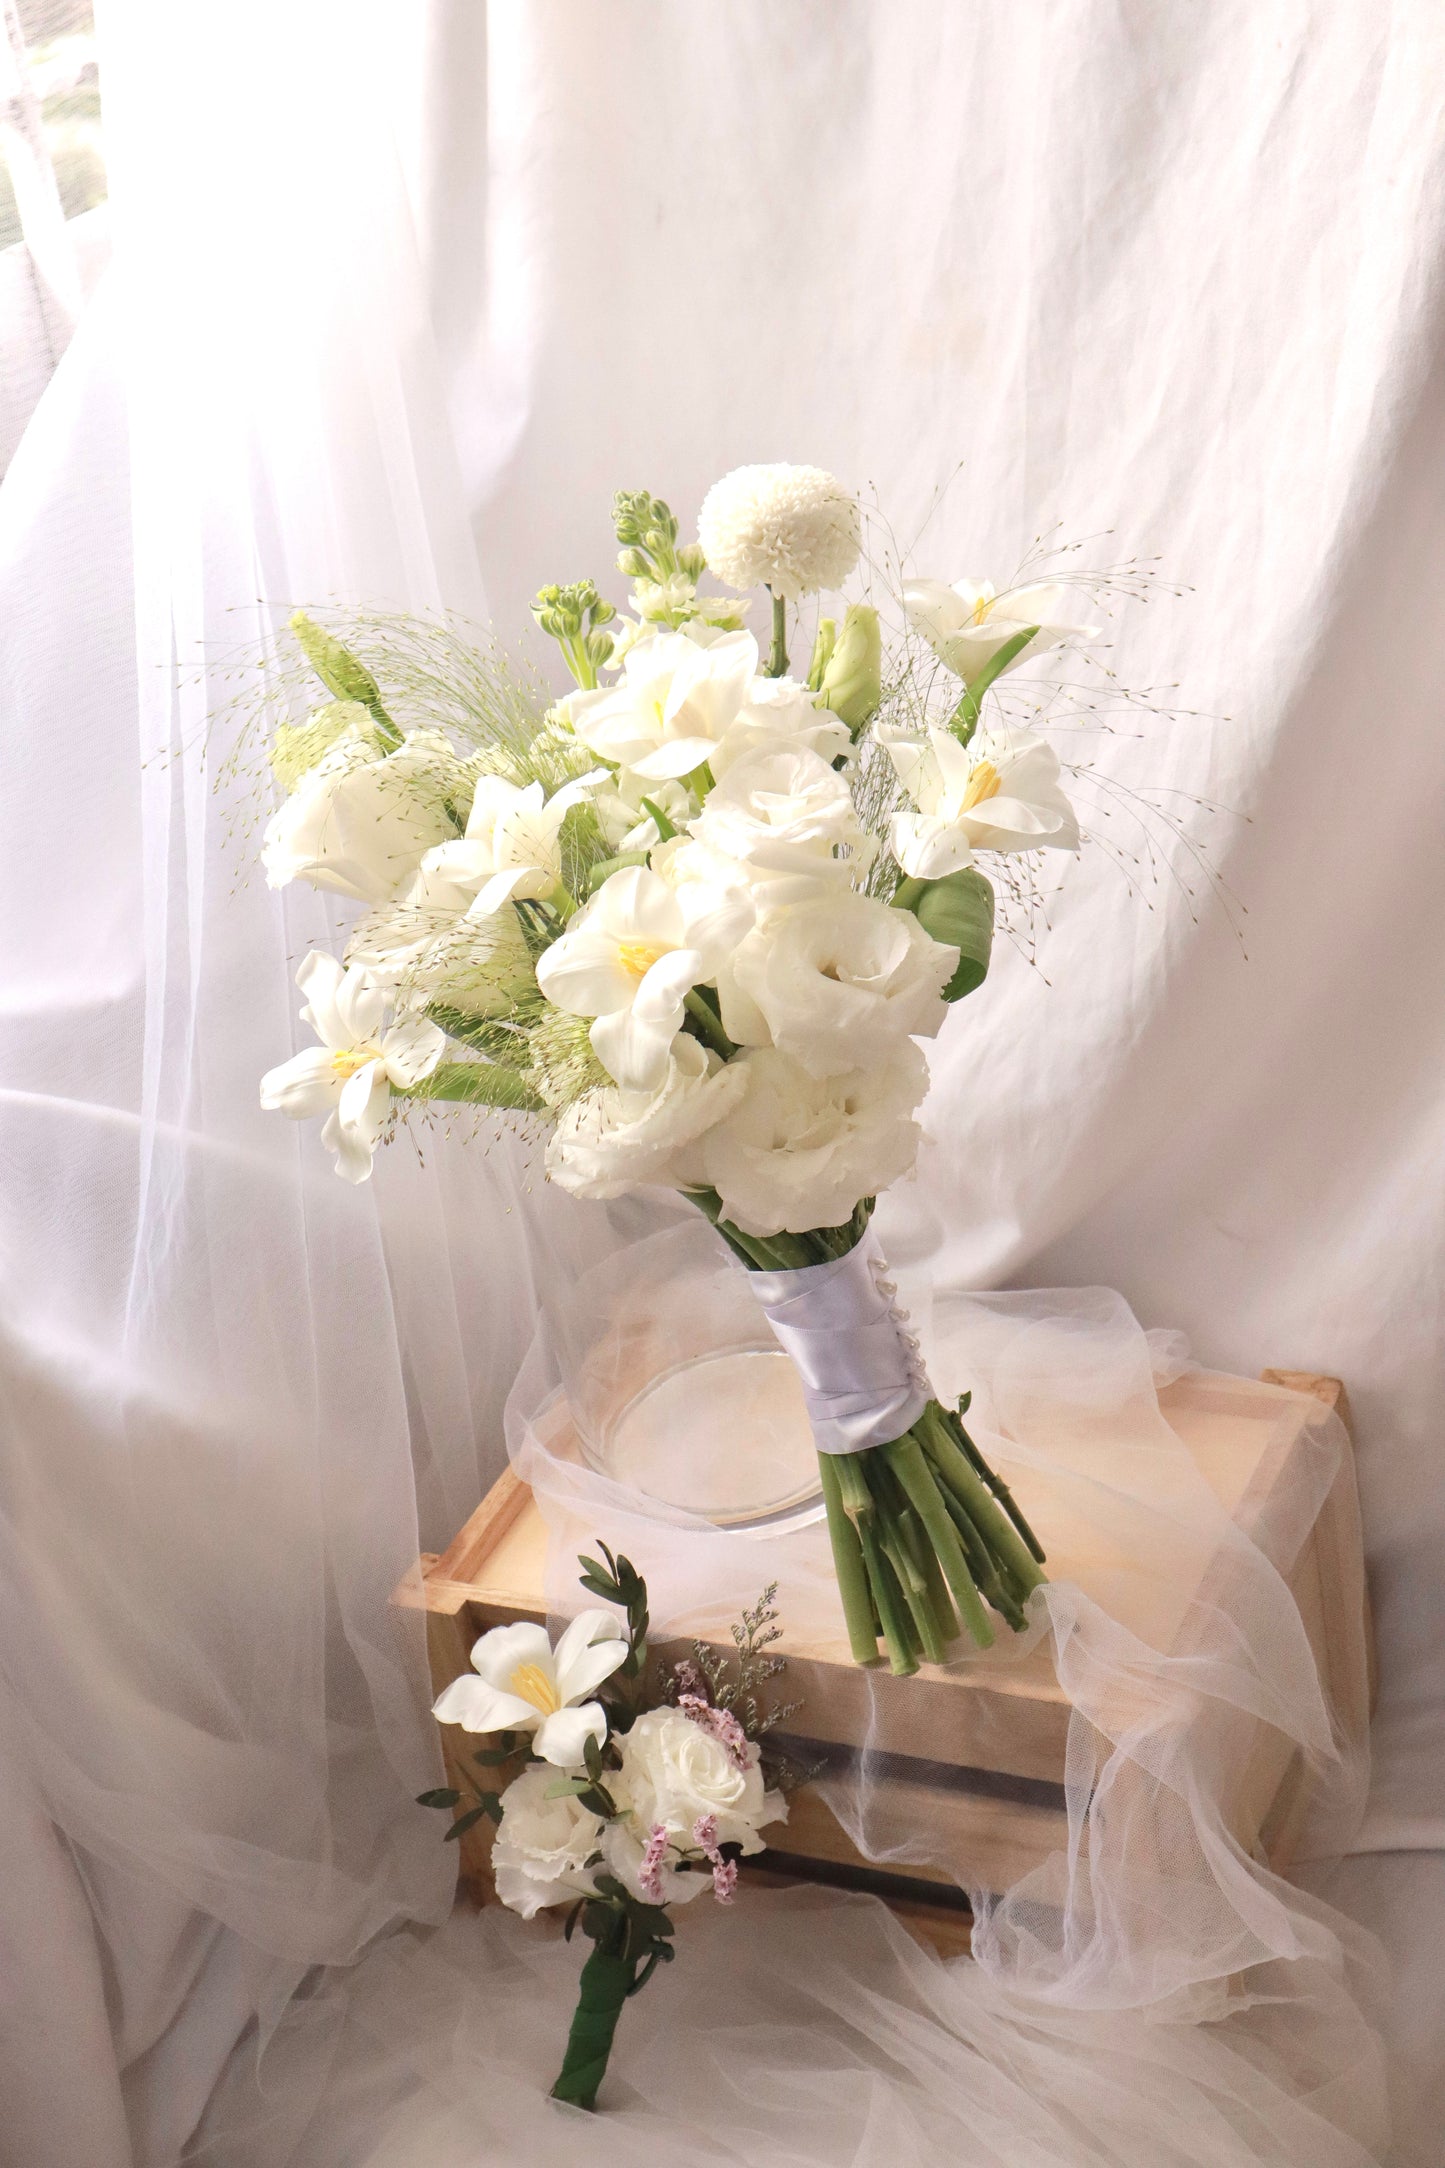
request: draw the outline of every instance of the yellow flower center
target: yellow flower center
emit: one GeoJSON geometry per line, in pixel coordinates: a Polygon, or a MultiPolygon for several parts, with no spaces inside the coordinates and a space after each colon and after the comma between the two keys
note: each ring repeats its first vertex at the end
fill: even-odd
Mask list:
{"type": "Polygon", "coordinates": [[[639,981],[666,951],[658,945],[640,941],[626,941],[619,944],[617,952],[618,961],[624,971],[639,981]]]}
{"type": "Polygon", "coordinates": [[[962,801],[961,810],[966,812],[998,794],[1001,788],[1001,778],[995,766],[989,760],[981,760],[971,771],[962,801]]]}
{"type": "Polygon", "coordinates": [[[554,1683],[538,1664],[529,1662],[519,1665],[512,1674],[509,1681],[510,1690],[519,1698],[527,1702],[545,1716],[556,1713],[562,1705],[554,1683]]]}
{"type": "Polygon", "coordinates": [[[332,1058],[332,1066],[335,1073],[343,1080],[348,1080],[370,1062],[378,1057],[379,1049],[368,1046],[334,1051],[332,1058]]]}
{"type": "Polygon", "coordinates": [[[986,620],[996,599],[995,595],[990,591],[980,595],[973,608],[972,621],[975,626],[982,626],[986,620]]]}

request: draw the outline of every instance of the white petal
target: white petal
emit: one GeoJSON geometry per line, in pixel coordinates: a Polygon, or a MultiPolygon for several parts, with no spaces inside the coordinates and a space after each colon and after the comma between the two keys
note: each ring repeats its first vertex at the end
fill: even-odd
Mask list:
{"type": "Polygon", "coordinates": [[[541,1758],[561,1768],[572,1769],[584,1763],[586,1739],[590,1736],[601,1744],[607,1734],[607,1719],[601,1706],[594,1701],[577,1707],[564,1708],[544,1719],[534,1736],[534,1749],[541,1758]]]}
{"type": "Polygon", "coordinates": [[[337,1009],[337,996],[344,977],[343,967],[335,958],[324,952],[312,951],[303,961],[296,974],[296,983],[307,999],[301,1013],[325,1045],[333,1049],[345,1049],[350,1043],[337,1009]]]}
{"type": "Polygon", "coordinates": [[[492,1629],[478,1639],[471,1651],[471,1662],[475,1671],[497,1688],[505,1688],[517,1667],[524,1664],[536,1665],[550,1681],[554,1674],[551,1642],[545,1627],[533,1621],[518,1621],[509,1625],[492,1629]]]}
{"type": "Polygon", "coordinates": [[[330,1049],[323,1046],[309,1049],[267,1072],[260,1083],[260,1104],[265,1111],[280,1111],[294,1119],[306,1119],[325,1113],[336,1105],[341,1095],[344,1082],[335,1069],[330,1049]]]}
{"type": "Polygon", "coordinates": [[[446,1042],[446,1035],[436,1024],[423,1017],[403,1017],[382,1037],[381,1050],[387,1075],[392,1082],[404,1088],[415,1085],[435,1068],[446,1042]]]}
{"type": "Polygon", "coordinates": [[[616,1614],[591,1607],[575,1616],[559,1638],[554,1655],[558,1696],[565,1705],[582,1700],[617,1669],[627,1655],[628,1643],[625,1629],[616,1614]]]}
{"type": "Polygon", "coordinates": [[[532,1731],[541,1720],[539,1710],[519,1697],[499,1691],[487,1682],[474,1676],[464,1675],[449,1684],[434,1704],[433,1712],[439,1722],[457,1724],[474,1734],[506,1730],[532,1731]]]}

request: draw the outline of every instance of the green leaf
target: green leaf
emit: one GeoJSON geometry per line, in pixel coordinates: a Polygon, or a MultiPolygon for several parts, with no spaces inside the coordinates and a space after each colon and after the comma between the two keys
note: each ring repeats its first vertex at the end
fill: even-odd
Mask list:
{"type": "Polygon", "coordinates": [[[489,1813],[488,1803],[484,1802],[457,1818],[445,1834],[445,1841],[453,1841],[457,1839],[489,1813]]]}
{"type": "Polygon", "coordinates": [[[529,1065],[531,1058],[530,1046],[525,1034],[493,1019],[472,1015],[442,1003],[431,1003],[426,1010],[426,1015],[451,1037],[485,1054],[489,1060],[519,1068],[529,1065]]]}
{"type": "Polygon", "coordinates": [[[498,1767],[516,1758],[519,1750],[514,1740],[512,1744],[496,1749],[478,1751],[471,1757],[480,1767],[498,1767]]]}
{"type": "Polygon", "coordinates": [[[496,1062],[471,1064],[441,1064],[411,1092],[397,1095],[427,1101],[462,1102],[523,1111],[542,1111],[546,1103],[514,1069],[496,1062]]]}
{"type": "Polygon", "coordinates": [[[968,745],[976,730],[984,696],[995,681],[1038,634],[1040,627],[1036,625],[1024,628],[1000,648],[966,691],[949,720],[949,727],[962,744],[968,745]]]}
{"type": "Polygon", "coordinates": [[[642,808],[650,815],[658,829],[661,840],[665,841],[674,838],[679,832],[675,825],[657,803],[652,799],[644,796],[641,801],[642,808]]]}
{"type": "Polygon", "coordinates": [[[959,948],[959,964],[943,993],[951,1003],[974,991],[985,979],[990,959],[994,919],[994,892],[989,880],[971,866],[938,880],[904,879],[892,899],[895,907],[911,911],[925,931],[938,942],[959,948]]]}
{"type": "Polygon", "coordinates": [[[587,883],[587,894],[594,894],[612,874],[631,866],[646,866],[649,855],[644,851],[627,851],[596,862],[590,868],[587,883]]]}
{"type": "Polygon", "coordinates": [[[416,1796],[416,1803],[425,1807],[436,1809],[443,1809],[455,1806],[462,1795],[457,1790],[446,1788],[435,1788],[416,1796]]]}
{"type": "Polygon", "coordinates": [[[548,1800],[567,1797],[579,1797],[592,1788],[592,1778],[583,1778],[561,1777],[547,1787],[544,1797],[548,1800]]]}

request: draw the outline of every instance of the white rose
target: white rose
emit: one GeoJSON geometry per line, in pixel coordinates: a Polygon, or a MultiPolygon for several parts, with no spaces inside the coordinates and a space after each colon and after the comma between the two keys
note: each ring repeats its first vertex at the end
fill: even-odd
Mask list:
{"type": "Polygon", "coordinates": [[[681,1032],[672,1043],[663,1080],[653,1092],[605,1088],[589,1091],[564,1112],[548,1144],[546,1162],[548,1177],[572,1194],[608,1200],[640,1185],[700,1186],[704,1180],[695,1153],[687,1150],[740,1100],[747,1082],[734,1065],[725,1066],[695,1038],[681,1032]]]}
{"type": "Polygon", "coordinates": [[[380,755],[374,733],[359,726],[346,731],[305,775],[267,825],[261,857],[269,886],[278,889],[297,877],[363,902],[376,903],[395,897],[413,877],[424,853],[458,831],[447,802],[468,791],[468,779],[452,745],[443,733],[427,729],[409,733],[397,751],[380,755]]]}
{"type": "Polygon", "coordinates": [[[660,1708],[645,1712],[622,1739],[622,1769],[607,1782],[623,1818],[606,1825],[602,1842],[609,1866],[638,1897],[648,1897],[637,1878],[651,1832],[665,1830],[670,1844],[658,1874],[663,1902],[685,1902],[710,1886],[708,1875],[678,1873],[676,1862],[702,1856],[694,1834],[698,1821],[715,1821],[715,1844],[737,1844],[747,1856],[764,1849],[760,1826],[786,1817],[786,1806],[780,1794],[767,1792],[761,1772],[758,1746],[747,1741],[739,1754],[678,1709],[660,1708]]]}
{"type": "Polygon", "coordinates": [[[746,869],[750,885],[772,889],[781,877],[792,883],[825,881],[847,886],[871,861],[876,846],[859,819],[847,782],[817,753],[800,745],[761,749],[740,759],[709,794],[699,817],[690,824],[690,835],[708,852],[746,869]]]}
{"type": "Polygon", "coordinates": [[[700,1155],[707,1182],[718,1190],[726,1217],[745,1233],[762,1236],[842,1225],[861,1198],[877,1194],[912,1168],[921,1134],[911,1115],[927,1089],[927,1066],[919,1049],[907,1038],[870,1066],[818,1080],[790,1056],[772,1048],[750,1049],[728,1065],[746,1074],[749,1088],[737,1107],[702,1139],[700,1155]]]}
{"type": "Polygon", "coordinates": [[[550,1799],[545,1795],[557,1779],[557,1772],[549,1766],[528,1769],[501,1794],[501,1817],[491,1854],[498,1898],[527,1920],[544,1908],[568,1903],[595,1890],[594,1876],[585,1863],[599,1848],[604,1824],[573,1795],[550,1799]]]}
{"type": "Polygon", "coordinates": [[[738,1045],[773,1046],[792,1056],[816,1077],[823,1077],[889,1057],[901,1036],[934,1036],[948,1010],[942,993],[958,964],[958,949],[932,940],[913,915],[866,896],[844,891],[771,915],[745,938],[720,971],[718,983],[724,1029],[738,1045]]]}

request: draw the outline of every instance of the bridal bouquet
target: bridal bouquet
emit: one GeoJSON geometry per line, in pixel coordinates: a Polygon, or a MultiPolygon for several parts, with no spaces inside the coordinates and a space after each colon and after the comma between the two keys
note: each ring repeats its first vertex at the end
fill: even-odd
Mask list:
{"type": "MultiPolygon", "coordinates": [[[[764,1735],[796,1707],[762,1709],[755,1690],[785,1667],[769,1650],[779,1635],[770,1587],[734,1629],[732,1663],[702,1645],[649,1691],[647,1681],[648,1590],[630,1561],[601,1546],[605,1563],[583,1556],[581,1586],[622,1610],[582,1609],[553,1646],[544,1626],[523,1621],[484,1633],[471,1652],[473,1674],[453,1680],[434,1705],[437,1719],[499,1742],[474,1758],[485,1771],[524,1764],[501,1794],[473,1784],[475,1802],[454,1819],[447,1836],[455,1839],[485,1815],[496,1824],[492,1861],[498,1898],[528,1920],[545,1908],[567,1905],[566,1938],[579,1926],[595,1947],[582,1968],[579,1999],[554,2096],[591,2110],[605,2071],[623,2006],[673,1954],[670,1908],[709,1889],[719,1903],[733,1900],[740,1858],[764,1850],[759,1828],[787,1817],[781,1788],[798,1774],[766,1753],[764,1735]]],[[[418,1804],[452,1811],[463,1804],[462,1792],[450,1787],[421,1793],[418,1804]]]]}
{"type": "Polygon", "coordinates": [[[988,970],[997,884],[1016,896],[1020,860],[1081,842],[1055,750],[1000,703],[1008,676],[1041,652],[1094,639],[1059,584],[906,583],[901,637],[885,645],[879,611],[864,601],[821,615],[796,675],[789,654],[805,602],[850,580],[860,559],[860,507],[834,478],[810,466],[737,469],[711,488],[690,544],[665,502],[645,493],[619,495],[613,513],[632,609],[623,617],[590,580],[542,590],[533,610],[574,680],[566,696],[536,695],[494,649],[441,626],[355,615],[342,639],[299,612],[291,628],[331,699],[307,718],[274,729],[270,764],[287,797],[266,828],[263,863],[273,886],[301,878],[359,905],[343,955],[309,954],[297,975],[317,1045],[266,1074],[262,1107],[324,1120],[321,1137],[344,1180],[365,1180],[377,1145],[409,1109],[456,1101],[549,1123],[547,1174],[576,1195],[603,1199],[658,1184],[691,1199],[741,1261],[804,1383],[851,1652],[902,1674],[942,1658],[961,1633],[988,1644],[992,1613],[1019,1628],[1044,1555],[1016,1504],[927,1379],[869,1224],[876,1194],[913,1168],[928,1072],[922,1046],[988,970]],[[742,620],[758,586],[771,614],[766,656],[742,620]],[[730,592],[702,592],[710,570],[730,592]]]}

